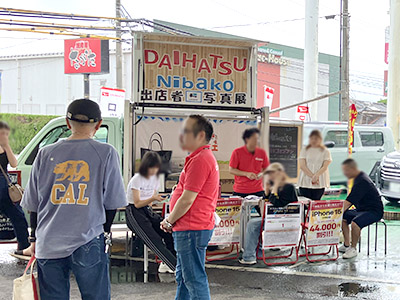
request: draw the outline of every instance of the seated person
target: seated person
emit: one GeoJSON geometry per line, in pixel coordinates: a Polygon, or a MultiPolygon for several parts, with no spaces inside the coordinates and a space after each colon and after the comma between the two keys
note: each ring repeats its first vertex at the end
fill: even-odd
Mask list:
{"type": "Polygon", "coordinates": [[[161,157],[155,152],[149,151],[142,158],[138,174],[135,174],[128,184],[127,193],[127,199],[129,203],[128,209],[136,221],[131,224],[135,229],[135,233],[140,232],[144,242],[149,248],[158,250],[157,254],[163,262],[160,264],[159,273],[174,272],[177,261],[171,233],[167,233],[160,229],[160,224],[162,220],[161,216],[153,212],[151,205],[154,201],[163,201],[162,196],[158,195],[159,181],[158,173],[161,165],[161,157]]]}
{"type": "MultiPolygon", "coordinates": [[[[294,185],[287,183],[287,175],[284,170],[284,167],[279,163],[272,163],[267,168],[266,172],[269,181],[266,187],[267,200],[275,207],[283,207],[292,202],[298,201],[296,191],[294,185]]],[[[257,248],[261,229],[262,217],[256,217],[258,218],[253,218],[248,222],[246,231],[244,247],[244,252],[242,258],[239,262],[243,264],[256,264],[257,260],[257,248]]],[[[262,204],[260,208],[264,208],[262,204]]]]}
{"type": "Polygon", "coordinates": [[[356,162],[352,159],[346,159],[342,164],[342,169],[345,176],[350,179],[354,180],[352,189],[344,204],[344,212],[342,226],[342,230],[344,238],[344,244],[339,249],[340,252],[345,252],[343,258],[348,259],[357,256],[357,252],[356,247],[360,237],[361,229],[380,220],[383,216],[383,206],[379,192],[367,174],[359,170],[356,162]],[[355,209],[348,210],[353,204],[357,208],[355,209]],[[349,225],[351,225],[351,243],[350,240],[350,234],[349,225]]]}

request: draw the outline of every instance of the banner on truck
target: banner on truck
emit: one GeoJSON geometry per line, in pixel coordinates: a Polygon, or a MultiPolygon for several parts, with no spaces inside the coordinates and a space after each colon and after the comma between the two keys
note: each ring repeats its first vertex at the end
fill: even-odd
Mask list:
{"type": "Polygon", "coordinates": [[[211,239],[208,245],[226,245],[239,244],[240,236],[240,220],[241,208],[242,200],[238,198],[232,199],[226,198],[228,199],[220,199],[217,203],[216,212],[221,219],[219,223],[215,228],[211,239]]]}
{"type": "Polygon", "coordinates": [[[139,100],[143,103],[159,103],[185,105],[225,106],[230,107],[251,107],[252,103],[248,85],[250,48],[225,47],[209,45],[162,42],[144,41],[144,87],[141,91],[139,100]]]}
{"type": "Polygon", "coordinates": [[[343,200],[326,200],[324,201],[313,201],[310,206],[309,219],[309,227],[306,240],[308,246],[316,246],[336,244],[339,243],[342,219],[343,215],[343,200]]]}
{"type": "Polygon", "coordinates": [[[264,220],[263,237],[263,249],[278,246],[295,246],[299,243],[302,231],[301,225],[303,213],[303,204],[299,203],[294,203],[290,204],[285,207],[275,207],[270,204],[266,203],[264,220]]]}

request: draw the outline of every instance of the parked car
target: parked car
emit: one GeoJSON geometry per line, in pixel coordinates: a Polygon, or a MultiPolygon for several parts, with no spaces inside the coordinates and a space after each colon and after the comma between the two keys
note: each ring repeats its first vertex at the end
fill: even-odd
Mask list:
{"type": "Polygon", "coordinates": [[[380,163],[379,172],[377,172],[377,184],[380,190],[382,195],[389,201],[397,203],[400,199],[400,151],[395,151],[385,156],[380,163]]]}
{"type": "MultiPolygon", "coordinates": [[[[356,123],[355,128],[353,150],[352,158],[356,160],[361,170],[368,174],[374,180],[382,158],[395,150],[393,135],[391,129],[387,127],[367,125],[357,125],[356,123]]],[[[348,134],[347,123],[335,122],[312,122],[304,124],[303,135],[303,145],[307,145],[309,133],[314,129],[319,129],[324,137],[324,141],[331,153],[332,157],[332,162],[329,168],[331,184],[342,184],[346,183],[346,178],[342,175],[341,164],[348,156],[347,145],[348,134]]]]}

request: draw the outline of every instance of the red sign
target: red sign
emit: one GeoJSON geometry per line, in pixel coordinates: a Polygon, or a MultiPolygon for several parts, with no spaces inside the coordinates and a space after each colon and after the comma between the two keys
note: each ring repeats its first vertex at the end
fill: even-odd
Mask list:
{"type": "Polygon", "coordinates": [[[90,38],[83,39],[64,40],[64,70],[65,74],[70,74],[95,73],[100,74],[109,73],[109,41],[105,40],[90,38]]]}

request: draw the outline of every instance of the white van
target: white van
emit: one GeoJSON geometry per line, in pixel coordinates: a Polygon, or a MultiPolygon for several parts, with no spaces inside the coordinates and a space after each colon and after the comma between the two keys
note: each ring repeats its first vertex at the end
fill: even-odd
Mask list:
{"type": "MultiPolygon", "coordinates": [[[[387,127],[381,127],[369,125],[356,125],[355,126],[353,153],[352,157],[356,160],[361,170],[370,175],[371,179],[375,179],[375,173],[380,162],[384,156],[395,150],[393,137],[391,129],[387,127]]],[[[325,143],[328,147],[332,156],[332,162],[329,168],[331,184],[341,184],[346,182],[346,179],[343,175],[341,169],[341,163],[348,157],[347,144],[348,131],[347,127],[347,123],[335,122],[310,122],[303,125],[303,145],[308,145],[308,136],[312,130],[317,129],[321,131],[325,143]]]]}

